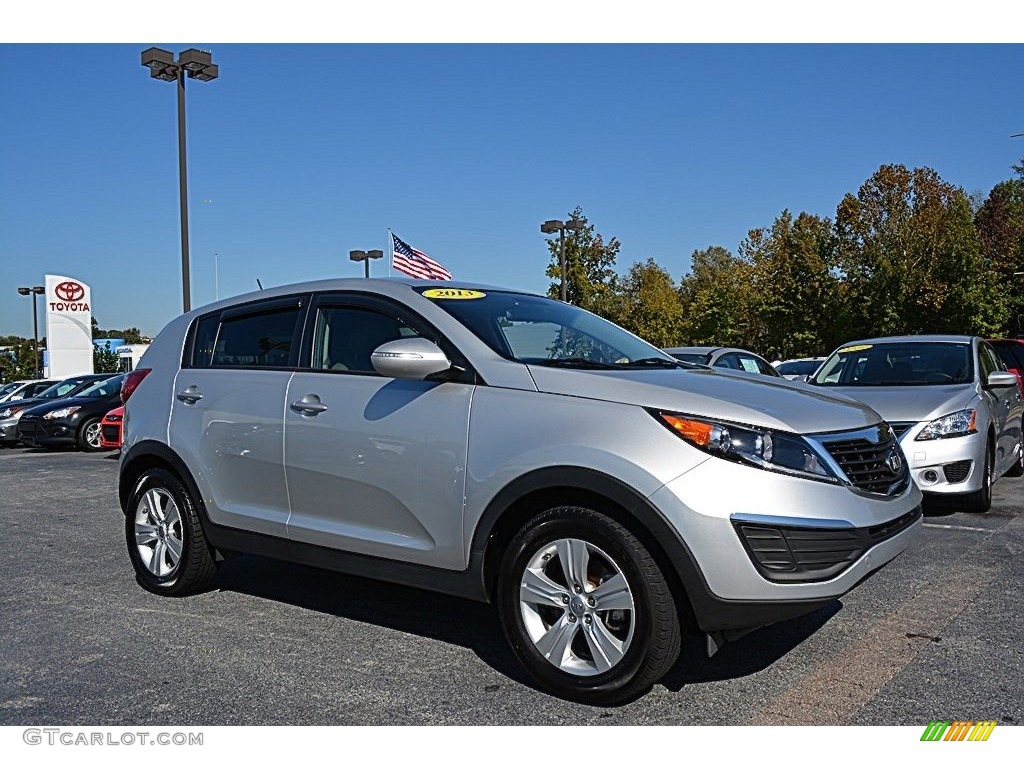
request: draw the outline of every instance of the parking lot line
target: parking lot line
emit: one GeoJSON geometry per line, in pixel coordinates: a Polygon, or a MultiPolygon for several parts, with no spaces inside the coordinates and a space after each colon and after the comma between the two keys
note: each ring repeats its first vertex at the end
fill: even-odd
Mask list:
{"type": "Polygon", "coordinates": [[[957,530],[978,532],[985,533],[991,533],[993,529],[972,526],[925,523],[924,522],[923,527],[947,530],[957,530]]]}
{"type": "Polygon", "coordinates": [[[751,717],[748,723],[755,725],[839,725],[847,723],[894,677],[910,664],[919,653],[943,634],[944,630],[991,584],[999,568],[978,564],[990,561],[981,555],[994,535],[1006,528],[1024,523],[1024,517],[1018,517],[993,530],[956,561],[940,578],[931,582],[893,612],[874,624],[866,633],[841,653],[822,663],[783,692],[779,697],[751,717]]]}

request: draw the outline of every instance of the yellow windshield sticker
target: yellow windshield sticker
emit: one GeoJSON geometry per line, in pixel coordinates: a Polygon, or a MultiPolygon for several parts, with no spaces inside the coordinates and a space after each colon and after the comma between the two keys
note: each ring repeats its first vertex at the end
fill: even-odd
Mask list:
{"type": "Polygon", "coordinates": [[[843,348],[838,350],[837,354],[843,354],[857,352],[870,349],[874,346],[870,344],[863,344],[861,345],[855,345],[843,348]]]}
{"type": "Polygon", "coordinates": [[[421,294],[426,298],[433,299],[444,299],[467,300],[484,298],[486,293],[474,290],[441,288],[443,289],[428,289],[421,294]]]}

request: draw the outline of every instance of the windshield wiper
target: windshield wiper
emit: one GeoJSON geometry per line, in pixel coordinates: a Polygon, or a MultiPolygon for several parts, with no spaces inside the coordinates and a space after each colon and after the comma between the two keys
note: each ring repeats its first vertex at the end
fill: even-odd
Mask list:
{"type": "Polygon", "coordinates": [[[672,360],[660,357],[647,357],[619,364],[615,367],[656,367],[679,368],[696,368],[705,367],[690,363],[686,363],[682,361],[672,360]]]}
{"type": "Polygon", "coordinates": [[[558,358],[530,361],[527,363],[552,367],[561,367],[609,370],[618,368],[619,366],[579,357],[571,358],[558,358]]]}

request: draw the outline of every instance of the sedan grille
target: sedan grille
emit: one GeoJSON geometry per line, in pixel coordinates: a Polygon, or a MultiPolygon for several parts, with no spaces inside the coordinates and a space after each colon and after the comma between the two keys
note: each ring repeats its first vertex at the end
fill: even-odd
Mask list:
{"type": "Polygon", "coordinates": [[[889,422],[889,425],[895,435],[897,440],[901,439],[908,430],[916,424],[916,422],[889,422]]]}
{"type": "Polygon", "coordinates": [[[885,425],[851,433],[835,433],[819,435],[817,439],[833,459],[853,486],[869,493],[884,495],[894,495],[903,491],[908,485],[909,475],[907,464],[893,431],[885,425]]]}

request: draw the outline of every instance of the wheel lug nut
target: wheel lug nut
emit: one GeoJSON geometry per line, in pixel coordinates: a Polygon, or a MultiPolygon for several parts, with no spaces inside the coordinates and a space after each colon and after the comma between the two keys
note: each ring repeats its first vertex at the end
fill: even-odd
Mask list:
{"type": "Polygon", "coordinates": [[[577,621],[577,617],[573,614],[570,613],[568,617],[570,623],[574,623],[577,621]]]}
{"type": "Polygon", "coordinates": [[[568,595],[562,595],[561,600],[563,604],[567,604],[571,601],[568,595]]]}
{"type": "Polygon", "coordinates": [[[589,597],[587,601],[588,606],[592,608],[596,606],[596,601],[593,597],[589,597]]]}
{"type": "Polygon", "coordinates": [[[576,593],[581,593],[582,589],[581,585],[577,584],[574,584],[573,588],[576,593]]]}
{"type": "Polygon", "coordinates": [[[584,616],[585,623],[590,624],[592,621],[592,616],[588,614],[584,616]]]}

